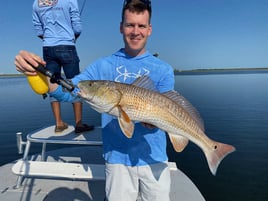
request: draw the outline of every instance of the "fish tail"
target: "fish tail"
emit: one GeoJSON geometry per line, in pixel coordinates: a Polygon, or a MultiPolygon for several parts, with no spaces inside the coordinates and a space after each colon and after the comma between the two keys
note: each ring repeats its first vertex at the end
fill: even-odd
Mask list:
{"type": "Polygon", "coordinates": [[[214,145],[213,150],[207,151],[205,153],[210,170],[213,175],[216,175],[216,172],[218,167],[220,163],[226,156],[234,151],[235,151],[235,147],[234,147],[230,145],[213,141],[214,145]]]}

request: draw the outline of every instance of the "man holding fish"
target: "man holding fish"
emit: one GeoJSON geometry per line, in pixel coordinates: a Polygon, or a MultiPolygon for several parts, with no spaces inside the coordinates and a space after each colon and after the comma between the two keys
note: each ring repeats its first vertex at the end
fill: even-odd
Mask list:
{"type": "MultiPolygon", "coordinates": [[[[139,194],[142,201],[168,201],[170,189],[170,175],[166,150],[166,130],[176,151],[182,151],[190,140],[197,144],[206,154],[212,173],[215,174],[218,165],[223,157],[235,149],[231,146],[210,140],[204,133],[202,122],[196,110],[181,96],[173,91],[174,83],[174,77],[173,68],[168,64],[154,56],[146,50],[147,39],[152,34],[151,15],[151,0],[125,0],[122,11],[122,19],[120,28],[125,46],[110,56],[95,61],[82,72],[71,80],[74,85],[79,87],[72,93],[82,97],[96,110],[103,113],[102,117],[104,157],[106,164],[106,196],[109,201],[136,201],[139,194]],[[213,154],[218,152],[221,154],[213,154]]],[[[15,62],[17,70],[27,75],[35,74],[34,67],[45,63],[39,56],[22,50],[16,57],[15,62]]],[[[62,91],[62,87],[55,84],[50,84],[50,94],[61,101],[70,101],[74,96],[67,92],[62,91]]]]}

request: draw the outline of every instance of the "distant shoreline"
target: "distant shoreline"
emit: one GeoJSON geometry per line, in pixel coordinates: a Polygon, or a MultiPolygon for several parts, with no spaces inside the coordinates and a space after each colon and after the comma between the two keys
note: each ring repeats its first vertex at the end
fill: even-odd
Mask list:
{"type": "Polygon", "coordinates": [[[22,74],[0,74],[0,77],[23,77],[26,75],[22,74]]]}
{"type": "MultiPolygon", "coordinates": [[[[266,68],[232,68],[214,69],[197,69],[185,70],[181,70],[175,69],[174,72],[175,75],[199,75],[218,74],[243,74],[262,73],[268,73],[268,67],[266,68]]],[[[21,77],[26,76],[23,74],[0,74],[0,77],[21,77]]]]}
{"type": "Polygon", "coordinates": [[[175,69],[174,72],[175,75],[201,75],[218,74],[244,74],[261,73],[268,73],[268,68],[227,68],[225,69],[201,69],[183,70],[179,70],[175,69]]]}

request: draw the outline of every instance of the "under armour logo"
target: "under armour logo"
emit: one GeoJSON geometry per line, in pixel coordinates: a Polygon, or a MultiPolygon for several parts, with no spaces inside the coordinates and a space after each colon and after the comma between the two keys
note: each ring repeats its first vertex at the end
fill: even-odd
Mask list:
{"type": "Polygon", "coordinates": [[[142,76],[147,75],[151,72],[145,68],[146,67],[141,68],[136,72],[128,72],[127,68],[124,66],[120,66],[116,68],[116,70],[119,74],[115,79],[116,82],[121,82],[119,81],[127,82],[125,81],[129,78],[133,78],[135,79],[142,76]]]}

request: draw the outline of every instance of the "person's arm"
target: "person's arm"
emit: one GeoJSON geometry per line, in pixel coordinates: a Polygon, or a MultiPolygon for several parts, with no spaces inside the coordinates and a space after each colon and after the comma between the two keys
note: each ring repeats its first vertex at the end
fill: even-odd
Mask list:
{"type": "Polygon", "coordinates": [[[36,5],[34,2],[32,10],[32,20],[35,32],[36,32],[37,37],[38,37],[43,40],[44,31],[43,30],[43,26],[37,13],[36,9],[36,5]]]}
{"type": "Polygon", "coordinates": [[[81,35],[82,31],[82,25],[81,18],[78,5],[77,0],[74,0],[70,1],[70,14],[72,26],[73,32],[74,30],[75,39],[76,39],[81,35]]]}
{"type": "MultiPolygon", "coordinates": [[[[16,70],[26,75],[27,76],[32,76],[37,75],[37,73],[35,67],[38,67],[39,64],[45,65],[46,64],[44,60],[42,58],[35,54],[24,50],[21,50],[18,55],[15,56],[15,60],[14,63],[16,67],[16,70]]],[[[62,90],[62,87],[57,84],[53,83],[51,83],[49,78],[48,77],[49,89],[49,94],[54,97],[60,101],[64,102],[68,102],[73,100],[77,97],[76,96],[62,90]]]]}
{"type": "Polygon", "coordinates": [[[158,84],[158,88],[160,93],[166,92],[174,89],[175,81],[173,68],[171,67],[165,71],[166,72],[162,74],[162,77],[159,83],[158,84]]]}
{"type": "Polygon", "coordinates": [[[50,84],[49,87],[50,85],[49,90],[50,91],[49,94],[50,96],[56,99],[60,102],[70,102],[74,101],[77,97],[77,93],[78,89],[76,88],[72,94],[71,93],[64,90],[63,90],[62,86],[55,84],[54,83],[52,88],[50,88],[51,86],[50,84]]]}

